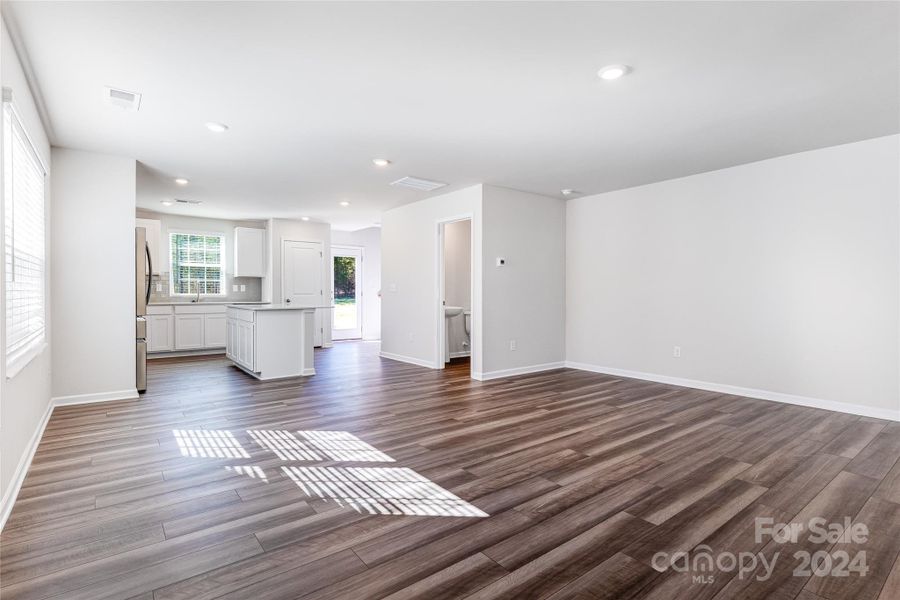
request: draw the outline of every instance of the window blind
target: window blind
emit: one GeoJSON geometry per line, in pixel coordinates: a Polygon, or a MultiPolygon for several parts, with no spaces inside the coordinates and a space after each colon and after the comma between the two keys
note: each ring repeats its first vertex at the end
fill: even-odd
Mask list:
{"type": "Polygon", "coordinates": [[[224,294],[224,237],[215,235],[170,233],[171,257],[171,289],[173,294],[195,294],[198,290],[202,294],[224,294]]]}
{"type": "Polygon", "coordinates": [[[45,223],[44,212],[45,190],[45,172],[10,102],[3,102],[3,151],[5,239],[6,335],[6,360],[8,369],[28,357],[30,351],[40,346],[45,339],[45,223]]]}

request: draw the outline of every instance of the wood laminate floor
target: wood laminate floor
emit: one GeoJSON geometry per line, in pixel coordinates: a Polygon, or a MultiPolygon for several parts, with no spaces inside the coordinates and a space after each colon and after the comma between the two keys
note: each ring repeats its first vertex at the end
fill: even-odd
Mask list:
{"type": "Polygon", "coordinates": [[[220,357],[152,361],[149,368],[149,392],[139,400],[58,408],[53,414],[0,541],[0,599],[7,600],[136,598],[141,600],[443,598],[659,598],[900,599],[900,424],[819,410],[564,369],[482,383],[470,380],[466,363],[439,372],[379,358],[377,343],[342,343],[316,354],[316,377],[263,383],[250,378],[220,357]],[[806,524],[813,517],[867,524],[866,542],[813,541],[805,534],[787,544],[754,537],[755,518],[806,524]],[[654,570],[656,554],[692,551],[691,558],[704,552],[762,557],[775,566],[739,574],[723,562],[717,571],[654,570]],[[795,576],[795,551],[859,552],[866,551],[866,576],[795,576]]]}

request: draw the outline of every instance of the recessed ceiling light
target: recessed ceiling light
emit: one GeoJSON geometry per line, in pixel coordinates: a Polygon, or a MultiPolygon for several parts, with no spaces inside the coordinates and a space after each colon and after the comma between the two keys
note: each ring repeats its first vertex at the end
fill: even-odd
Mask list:
{"type": "Polygon", "coordinates": [[[350,202],[346,201],[341,201],[339,206],[346,207],[350,205],[350,202]]]}
{"type": "Polygon", "coordinates": [[[300,220],[305,221],[309,221],[310,219],[310,217],[306,216],[304,216],[300,218],[302,219],[300,220]]]}
{"type": "Polygon", "coordinates": [[[177,178],[173,181],[177,184],[183,186],[187,185],[189,182],[189,180],[185,178],[177,178]]]}
{"type": "Polygon", "coordinates": [[[392,163],[391,162],[390,160],[383,158],[376,158],[372,161],[376,166],[380,167],[384,167],[387,166],[392,163]]]}
{"type": "Polygon", "coordinates": [[[228,126],[221,123],[209,122],[205,124],[208,129],[213,132],[220,133],[224,132],[228,130],[228,126]]]}
{"type": "Polygon", "coordinates": [[[598,75],[601,79],[608,80],[616,80],[629,73],[631,69],[626,65],[622,65],[610,65],[602,68],[598,71],[598,75]]]}
{"type": "Polygon", "coordinates": [[[165,206],[170,206],[174,203],[172,201],[164,200],[160,202],[162,203],[161,204],[165,206]]]}

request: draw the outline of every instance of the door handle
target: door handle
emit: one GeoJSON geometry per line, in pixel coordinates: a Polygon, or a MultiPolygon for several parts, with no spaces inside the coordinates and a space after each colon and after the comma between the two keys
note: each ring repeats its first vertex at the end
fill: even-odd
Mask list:
{"type": "Polygon", "coordinates": [[[288,304],[292,303],[291,302],[291,299],[289,298],[284,301],[288,304]]]}
{"type": "Polygon", "coordinates": [[[153,269],[151,253],[149,243],[145,241],[145,249],[147,261],[148,269],[148,275],[147,286],[145,292],[146,295],[145,304],[149,304],[151,293],[151,289],[153,277],[153,269]]]}

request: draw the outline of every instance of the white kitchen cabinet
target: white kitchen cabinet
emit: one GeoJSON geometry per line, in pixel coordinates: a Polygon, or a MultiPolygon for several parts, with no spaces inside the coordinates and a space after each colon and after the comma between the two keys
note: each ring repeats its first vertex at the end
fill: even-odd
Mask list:
{"type": "Polygon", "coordinates": [[[204,347],[209,348],[222,348],[226,346],[226,314],[204,314],[204,347]]]}
{"type": "Polygon", "coordinates": [[[227,340],[225,356],[240,366],[250,371],[255,371],[255,323],[237,318],[229,317],[226,322],[226,334],[227,340]]]}
{"type": "Polygon", "coordinates": [[[266,273],[265,230],[261,229],[241,227],[236,227],[234,231],[234,277],[264,277],[266,273]]]}
{"type": "Polygon", "coordinates": [[[146,315],[147,327],[147,342],[148,352],[156,352],[173,351],[175,348],[174,331],[175,320],[173,315],[146,315]]]}
{"type": "Polygon", "coordinates": [[[200,349],[204,348],[204,327],[205,315],[201,314],[175,314],[175,350],[187,350],[200,349]]]}
{"type": "Polygon", "coordinates": [[[226,347],[226,305],[197,304],[178,304],[174,305],[157,304],[149,305],[147,311],[147,325],[148,351],[156,353],[160,352],[206,350],[219,350],[226,347]]]}
{"type": "Polygon", "coordinates": [[[163,266],[163,259],[167,257],[167,253],[161,250],[166,247],[162,240],[162,230],[161,221],[152,219],[136,218],[136,227],[142,227],[146,229],[146,239],[150,249],[153,271],[156,274],[168,271],[168,260],[163,266]]]}

